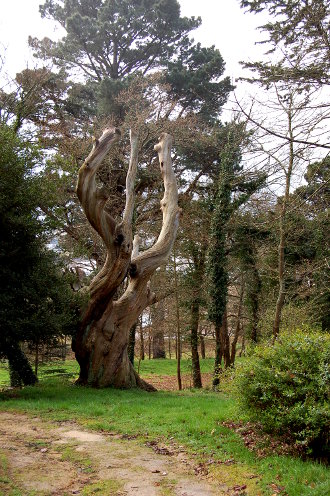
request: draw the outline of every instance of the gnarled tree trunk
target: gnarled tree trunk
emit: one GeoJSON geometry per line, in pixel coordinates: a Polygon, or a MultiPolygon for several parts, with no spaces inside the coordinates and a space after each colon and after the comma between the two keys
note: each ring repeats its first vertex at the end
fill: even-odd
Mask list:
{"type": "Polygon", "coordinates": [[[90,299],[73,346],[80,369],[79,383],[100,387],[111,386],[121,388],[139,387],[149,390],[155,389],[140,378],[135,371],[128,357],[127,349],[130,329],[144,309],[155,301],[155,296],[150,290],[150,279],[157,267],[167,260],[175,238],[179,220],[180,210],[177,203],[178,196],[176,180],[172,169],[171,158],[172,137],[164,133],[155,148],[158,153],[165,191],[161,204],[163,222],[160,234],[154,246],[139,254],[139,237],[135,236],[133,242],[132,229],[132,221],[134,205],[134,185],[138,160],[138,138],[135,132],[131,131],[131,156],[126,181],[126,203],[121,222],[117,224],[107,208],[107,198],[97,186],[96,174],[105,156],[120,136],[120,130],[113,128],[105,130],[99,140],[95,140],[93,148],[80,170],[77,187],[78,196],[88,220],[104,241],[107,251],[107,256],[104,266],[92,281],[90,287],[90,299]],[[123,295],[115,300],[116,290],[126,277],[128,278],[127,288],[123,295]]]}

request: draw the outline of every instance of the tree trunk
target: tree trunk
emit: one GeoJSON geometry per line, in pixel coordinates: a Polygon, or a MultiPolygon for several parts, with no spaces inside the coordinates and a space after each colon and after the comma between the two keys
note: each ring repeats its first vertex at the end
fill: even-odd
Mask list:
{"type": "Polygon", "coordinates": [[[126,181],[126,203],[121,222],[117,224],[107,208],[108,196],[96,184],[96,174],[105,156],[113,145],[118,141],[120,134],[119,130],[112,128],[105,130],[100,139],[94,141],[94,147],[79,171],[77,193],[89,222],[102,238],[107,249],[107,257],[103,267],[93,280],[89,288],[90,300],[82,319],[80,328],[73,342],[73,348],[80,367],[79,383],[99,387],[127,388],[138,387],[151,391],[155,389],[141,379],[135,371],[128,357],[128,349],[129,331],[145,308],[155,302],[155,296],[150,290],[150,278],[158,267],[166,262],[173,245],[178,225],[180,210],[177,205],[177,186],[171,163],[171,137],[164,133],[155,149],[158,153],[161,171],[164,183],[164,196],[161,202],[163,222],[161,231],[155,245],[139,254],[140,237],[136,236],[132,242],[132,220],[134,208],[134,191],[137,166],[138,136],[131,130],[131,156],[126,181]],[[127,290],[115,301],[116,290],[128,276],[127,290]]]}
{"type": "Polygon", "coordinates": [[[239,304],[238,306],[237,319],[234,337],[232,342],[231,351],[231,355],[230,359],[231,365],[234,365],[236,356],[236,348],[240,332],[241,322],[241,318],[243,302],[244,290],[244,283],[243,280],[241,284],[240,295],[239,304]]]}
{"type": "Polygon", "coordinates": [[[171,343],[171,336],[169,333],[168,340],[168,352],[169,358],[171,361],[172,356],[171,343]]]}
{"type": "Polygon", "coordinates": [[[153,308],[152,329],[152,349],[153,359],[165,359],[166,357],[165,349],[164,330],[165,311],[164,304],[164,300],[162,299],[157,306],[153,308]]]}
{"type": "Polygon", "coordinates": [[[35,368],[34,372],[36,377],[38,377],[38,373],[39,359],[39,345],[40,344],[36,343],[35,354],[35,368]]]}
{"type": "Polygon", "coordinates": [[[200,368],[200,364],[198,350],[198,336],[199,314],[199,305],[198,301],[194,301],[192,305],[191,310],[191,342],[192,364],[193,388],[202,388],[202,382],[200,368]]]}
{"type": "Polygon", "coordinates": [[[151,329],[149,325],[148,332],[148,359],[151,360],[151,356],[152,340],[151,329]]]}
{"type": "Polygon", "coordinates": [[[285,217],[289,200],[291,179],[293,169],[294,161],[293,131],[292,124],[292,100],[290,104],[290,109],[288,113],[288,117],[289,135],[291,140],[289,146],[289,162],[286,174],[285,192],[283,197],[279,221],[280,237],[278,248],[278,272],[279,290],[276,305],[273,327],[273,343],[276,340],[279,333],[282,311],[284,304],[286,292],[285,263],[285,252],[286,230],[286,221],[285,217]]]}
{"type": "Polygon", "coordinates": [[[137,325],[137,323],[135,323],[131,328],[129,334],[128,351],[128,355],[129,359],[133,366],[134,366],[134,362],[135,346],[135,337],[137,325]]]}
{"type": "Polygon", "coordinates": [[[177,365],[177,374],[178,390],[182,390],[181,367],[181,330],[180,315],[179,304],[178,287],[177,276],[176,255],[174,251],[174,257],[173,261],[174,269],[174,283],[175,293],[176,311],[177,331],[176,335],[176,339],[177,347],[176,345],[177,365]]]}
{"type": "Polygon", "coordinates": [[[142,322],[140,322],[140,327],[139,331],[140,339],[140,360],[145,360],[144,342],[144,334],[143,329],[142,322]]]}
{"type": "Polygon", "coordinates": [[[207,243],[203,242],[202,244],[196,243],[191,243],[191,252],[193,263],[193,269],[191,275],[191,302],[190,306],[191,312],[191,341],[192,363],[192,368],[193,384],[194,388],[202,388],[202,383],[198,350],[198,332],[199,322],[200,304],[202,297],[202,285],[205,273],[205,263],[207,248],[207,243]]]}
{"type": "Polygon", "coordinates": [[[252,324],[251,329],[251,339],[254,343],[258,343],[258,336],[257,329],[258,331],[259,313],[259,302],[261,287],[261,282],[259,274],[256,266],[254,264],[253,271],[253,276],[254,285],[253,289],[250,293],[251,309],[252,324]]]}
{"type": "Polygon", "coordinates": [[[201,354],[201,358],[204,359],[206,358],[205,341],[204,337],[202,333],[201,332],[199,336],[200,342],[201,354]]]}
{"type": "Polygon", "coordinates": [[[242,330],[241,332],[242,336],[242,340],[241,349],[239,355],[241,358],[245,353],[245,330],[244,326],[242,326],[242,330]]]}
{"type": "Polygon", "coordinates": [[[221,332],[221,343],[223,352],[224,362],[225,368],[226,368],[230,367],[231,363],[230,354],[230,343],[228,331],[228,329],[227,310],[225,310],[223,317],[222,324],[220,332],[221,332]]]}
{"type": "Polygon", "coordinates": [[[221,367],[222,357],[223,355],[221,341],[221,326],[215,326],[215,364],[214,368],[213,387],[214,387],[218,386],[220,382],[221,367]]]}
{"type": "Polygon", "coordinates": [[[214,375],[213,382],[213,386],[219,385],[220,381],[220,375],[222,370],[221,365],[222,358],[224,358],[224,365],[226,369],[231,365],[230,358],[230,344],[228,332],[227,317],[227,310],[225,310],[223,315],[222,322],[221,326],[215,326],[215,332],[216,346],[214,375]]]}

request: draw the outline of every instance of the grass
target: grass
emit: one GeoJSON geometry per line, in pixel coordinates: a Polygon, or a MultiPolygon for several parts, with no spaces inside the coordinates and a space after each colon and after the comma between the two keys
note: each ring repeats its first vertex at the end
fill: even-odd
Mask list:
{"type": "Polygon", "coordinates": [[[6,455],[0,451],[0,495],[17,496],[22,496],[22,494],[18,488],[15,485],[10,476],[8,469],[8,464],[6,455]]]}
{"type": "MultiPolygon", "coordinates": [[[[160,360],[144,360],[140,362],[140,366],[139,371],[142,376],[163,375],[175,376],[177,368],[177,361],[172,359],[162,359],[160,360]]],[[[210,358],[205,359],[200,361],[201,365],[201,373],[212,373],[214,366],[214,359],[210,358]]],[[[191,359],[182,358],[181,363],[181,373],[184,374],[191,373],[191,359]]],[[[137,369],[139,364],[138,359],[135,362],[135,368],[137,369]]]]}
{"type": "Polygon", "coordinates": [[[89,496],[95,494],[104,495],[119,496],[124,494],[120,491],[123,485],[118,480],[106,480],[100,482],[94,483],[89,485],[83,489],[82,494],[84,496],[89,496]]]}
{"type": "Polygon", "coordinates": [[[61,459],[64,461],[68,461],[72,463],[82,470],[86,473],[91,473],[94,471],[93,464],[90,458],[86,457],[85,455],[81,453],[76,451],[76,446],[73,442],[72,445],[57,446],[57,451],[61,453],[61,459]]]}
{"type": "MultiPolygon", "coordinates": [[[[191,390],[180,392],[160,391],[152,394],[137,390],[124,391],[111,389],[97,390],[73,386],[73,378],[77,372],[77,366],[73,361],[41,368],[39,385],[35,387],[26,387],[21,390],[4,392],[0,395],[0,409],[25,412],[56,421],[73,420],[90,429],[138,435],[141,441],[154,439],[185,446],[186,450],[195,456],[195,462],[212,459],[215,463],[209,467],[218,480],[230,486],[248,484],[248,495],[275,495],[278,487],[285,487],[285,491],[276,493],[291,496],[323,496],[330,493],[330,483],[326,467],[314,462],[301,460],[286,456],[269,456],[260,460],[247,449],[239,436],[233,431],[223,426],[222,422],[244,417],[237,410],[235,398],[228,394],[191,390]],[[221,463],[231,458],[234,462],[228,466],[221,463]]],[[[176,362],[167,360],[146,361],[140,370],[142,375],[156,374],[167,375],[175,374],[176,362]]],[[[210,367],[212,362],[206,361],[205,368],[210,367]]],[[[6,375],[1,370],[0,382],[6,375]]]]}
{"type": "MultiPolygon", "coordinates": [[[[135,368],[138,369],[141,376],[146,378],[154,375],[161,376],[176,376],[177,370],[177,364],[176,360],[167,359],[155,360],[146,360],[140,361],[135,360],[135,368]]],[[[62,361],[53,362],[50,364],[40,364],[38,374],[40,381],[53,377],[73,379],[77,377],[79,372],[79,368],[77,362],[74,360],[68,360],[64,362],[62,361]]],[[[0,388],[9,385],[9,373],[7,364],[4,361],[0,366],[0,388]]],[[[207,358],[201,361],[201,373],[212,373],[214,366],[214,360],[210,358],[207,358]]],[[[191,374],[191,359],[183,358],[181,361],[181,374],[191,374]]]]}

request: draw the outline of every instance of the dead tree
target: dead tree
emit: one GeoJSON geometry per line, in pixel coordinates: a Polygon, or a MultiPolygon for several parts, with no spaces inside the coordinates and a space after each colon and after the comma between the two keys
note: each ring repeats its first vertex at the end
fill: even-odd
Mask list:
{"type": "Polygon", "coordinates": [[[171,156],[172,137],[164,132],[155,148],[158,153],[165,193],[161,203],[163,218],[161,231],[157,240],[151,248],[139,253],[140,236],[135,236],[133,241],[132,222],[134,203],[134,186],[138,162],[138,135],[132,131],[130,135],[131,147],[130,161],[126,181],[126,202],[121,221],[117,223],[107,208],[107,197],[97,185],[96,176],[103,159],[120,137],[120,130],[113,128],[105,129],[100,139],[94,141],[93,149],[80,169],[77,187],[77,194],[89,222],[101,237],[107,250],[107,256],[104,266],[91,282],[89,289],[90,298],[73,346],[80,369],[79,383],[91,385],[95,387],[108,387],[125,388],[138,387],[148,390],[155,389],[139,377],[128,358],[127,348],[130,329],[144,309],[156,301],[155,294],[150,291],[150,279],[157,268],[167,260],[176,236],[179,220],[178,195],[176,179],[172,169],[171,156]],[[116,299],[117,289],[127,277],[127,290],[116,299]]]}

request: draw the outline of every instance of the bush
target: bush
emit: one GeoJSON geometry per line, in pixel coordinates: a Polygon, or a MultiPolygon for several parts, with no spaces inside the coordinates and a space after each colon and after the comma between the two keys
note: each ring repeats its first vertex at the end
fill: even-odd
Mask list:
{"type": "Polygon", "coordinates": [[[259,346],[255,348],[254,353],[238,366],[236,378],[240,404],[254,419],[258,419],[267,431],[288,435],[293,438],[296,443],[305,448],[307,452],[316,455],[325,455],[329,449],[329,427],[330,423],[329,400],[329,380],[330,336],[319,333],[297,330],[281,334],[274,346],[259,346]]]}

